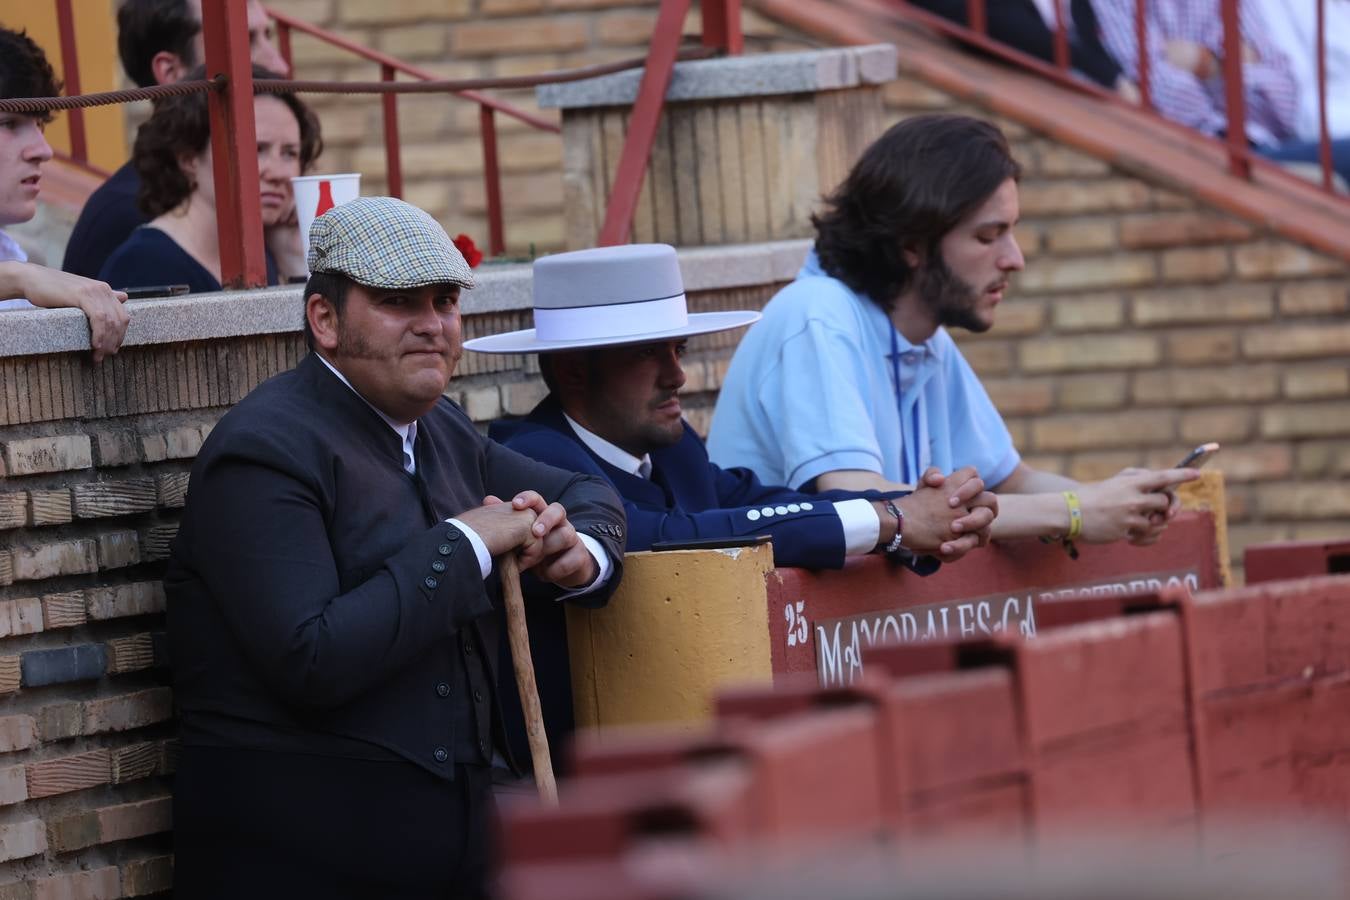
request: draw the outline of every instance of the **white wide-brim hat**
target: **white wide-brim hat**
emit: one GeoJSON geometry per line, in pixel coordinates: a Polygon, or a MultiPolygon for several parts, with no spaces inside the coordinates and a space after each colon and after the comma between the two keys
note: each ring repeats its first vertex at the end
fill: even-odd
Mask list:
{"type": "Polygon", "coordinates": [[[761,313],[745,310],[689,314],[675,249],[665,244],[640,244],[589,249],[542,257],[533,263],[534,328],[472,339],[464,344],[465,349],[485,353],[538,353],[667,340],[742,327],[757,321],[761,313]]]}

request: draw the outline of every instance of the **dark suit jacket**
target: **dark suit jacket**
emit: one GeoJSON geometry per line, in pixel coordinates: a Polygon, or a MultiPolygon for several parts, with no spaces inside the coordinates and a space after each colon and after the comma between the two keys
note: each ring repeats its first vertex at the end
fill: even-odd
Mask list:
{"type": "MultiPolygon", "coordinates": [[[[135,229],[146,222],[148,218],[138,209],[137,200],[141,179],[133,161],[128,161],[115,172],[87,198],[68,241],[62,267],[65,271],[91,278],[97,278],[101,269],[114,250],[130,237],[135,229]]],[[[161,278],[152,284],[171,283],[161,278]]]]}
{"type": "Polygon", "coordinates": [[[507,498],[528,487],[565,506],[576,529],[599,540],[615,566],[608,587],[581,600],[602,605],[621,576],[624,516],[612,488],[600,479],[565,472],[529,459],[482,437],[460,409],[445,399],[418,421],[416,479],[403,471],[400,439],[377,413],[312,355],[293,370],[266,381],[229,412],[212,431],[193,467],[186,508],[165,579],[175,687],[184,743],[378,759],[404,758],[443,778],[452,778],[455,758],[436,751],[456,746],[455,724],[470,701],[458,653],[479,650],[491,665],[497,659],[499,586],[494,575],[485,582],[469,540],[443,519],[479,505],[487,493],[507,498]]]}

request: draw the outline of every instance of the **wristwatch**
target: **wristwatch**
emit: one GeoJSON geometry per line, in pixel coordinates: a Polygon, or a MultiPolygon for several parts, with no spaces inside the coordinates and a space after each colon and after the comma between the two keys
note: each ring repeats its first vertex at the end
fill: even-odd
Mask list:
{"type": "Polygon", "coordinates": [[[889,498],[882,501],[886,509],[896,520],[896,528],[894,536],[884,549],[883,552],[888,555],[892,555],[902,549],[902,536],[904,520],[903,515],[897,506],[889,498]]]}

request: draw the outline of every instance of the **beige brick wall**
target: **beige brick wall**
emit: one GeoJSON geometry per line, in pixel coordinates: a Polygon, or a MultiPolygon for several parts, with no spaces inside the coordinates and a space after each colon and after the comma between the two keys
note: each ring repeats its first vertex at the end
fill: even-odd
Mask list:
{"type": "MultiPolygon", "coordinates": [[[[274,0],[272,6],[449,79],[526,75],[644,56],[655,19],[658,0],[385,0],[274,0]]],[[[398,100],[406,199],[434,213],[453,234],[464,231],[486,250],[488,237],[477,105],[461,99],[417,96],[398,100]]],[[[519,256],[564,246],[561,138],[498,114],[497,120],[508,254],[519,256]]],[[[364,194],[386,191],[381,104],[373,97],[309,96],[322,118],[326,147],[321,170],[362,172],[364,194]]],[[[378,67],[303,35],[294,36],[295,77],[309,79],[378,80],[378,67]]],[[[743,22],[751,51],[805,46],[803,41],[772,38],[782,29],[746,9],[743,22]]],[[[533,89],[488,92],[556,123],[557,111],[537,109],[533,89]]],[[[687,34],[699,33],[698,9],[695,3],[684,29],[687,34]]]]}

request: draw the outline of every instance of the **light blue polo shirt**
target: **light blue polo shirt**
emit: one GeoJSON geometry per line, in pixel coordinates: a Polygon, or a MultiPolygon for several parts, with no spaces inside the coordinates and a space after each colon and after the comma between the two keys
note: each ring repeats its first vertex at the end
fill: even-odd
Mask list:
{"type": "MultiPolygon", "coordinates": [[[[0,262],[9,261],[27,262],[28,258],[24,249],[10,236],[0,229],[0,262]]],[[[21,298],[0,299],[0,310],[15,309],[31,309],[35,308],[28,300],[21,298]]]]}
{"type": "Polygon", "coordinates": [[[973,464],[987,485],[994,486],[1012,474],[1020,460],[1008,430],[980,382],[944,328],[917,346],[898,333],[882,308],[823,272],[813,250],[795,280],[776,294],[739,344],[720,392],[711,425],[708,448],[712,460],[723,467],[742,466],[755,471],[763,482],[798,488],[825,472],[848,469],[876,472],[892,481],[912,484],[929,464],[947,472],[973,464]]]}

